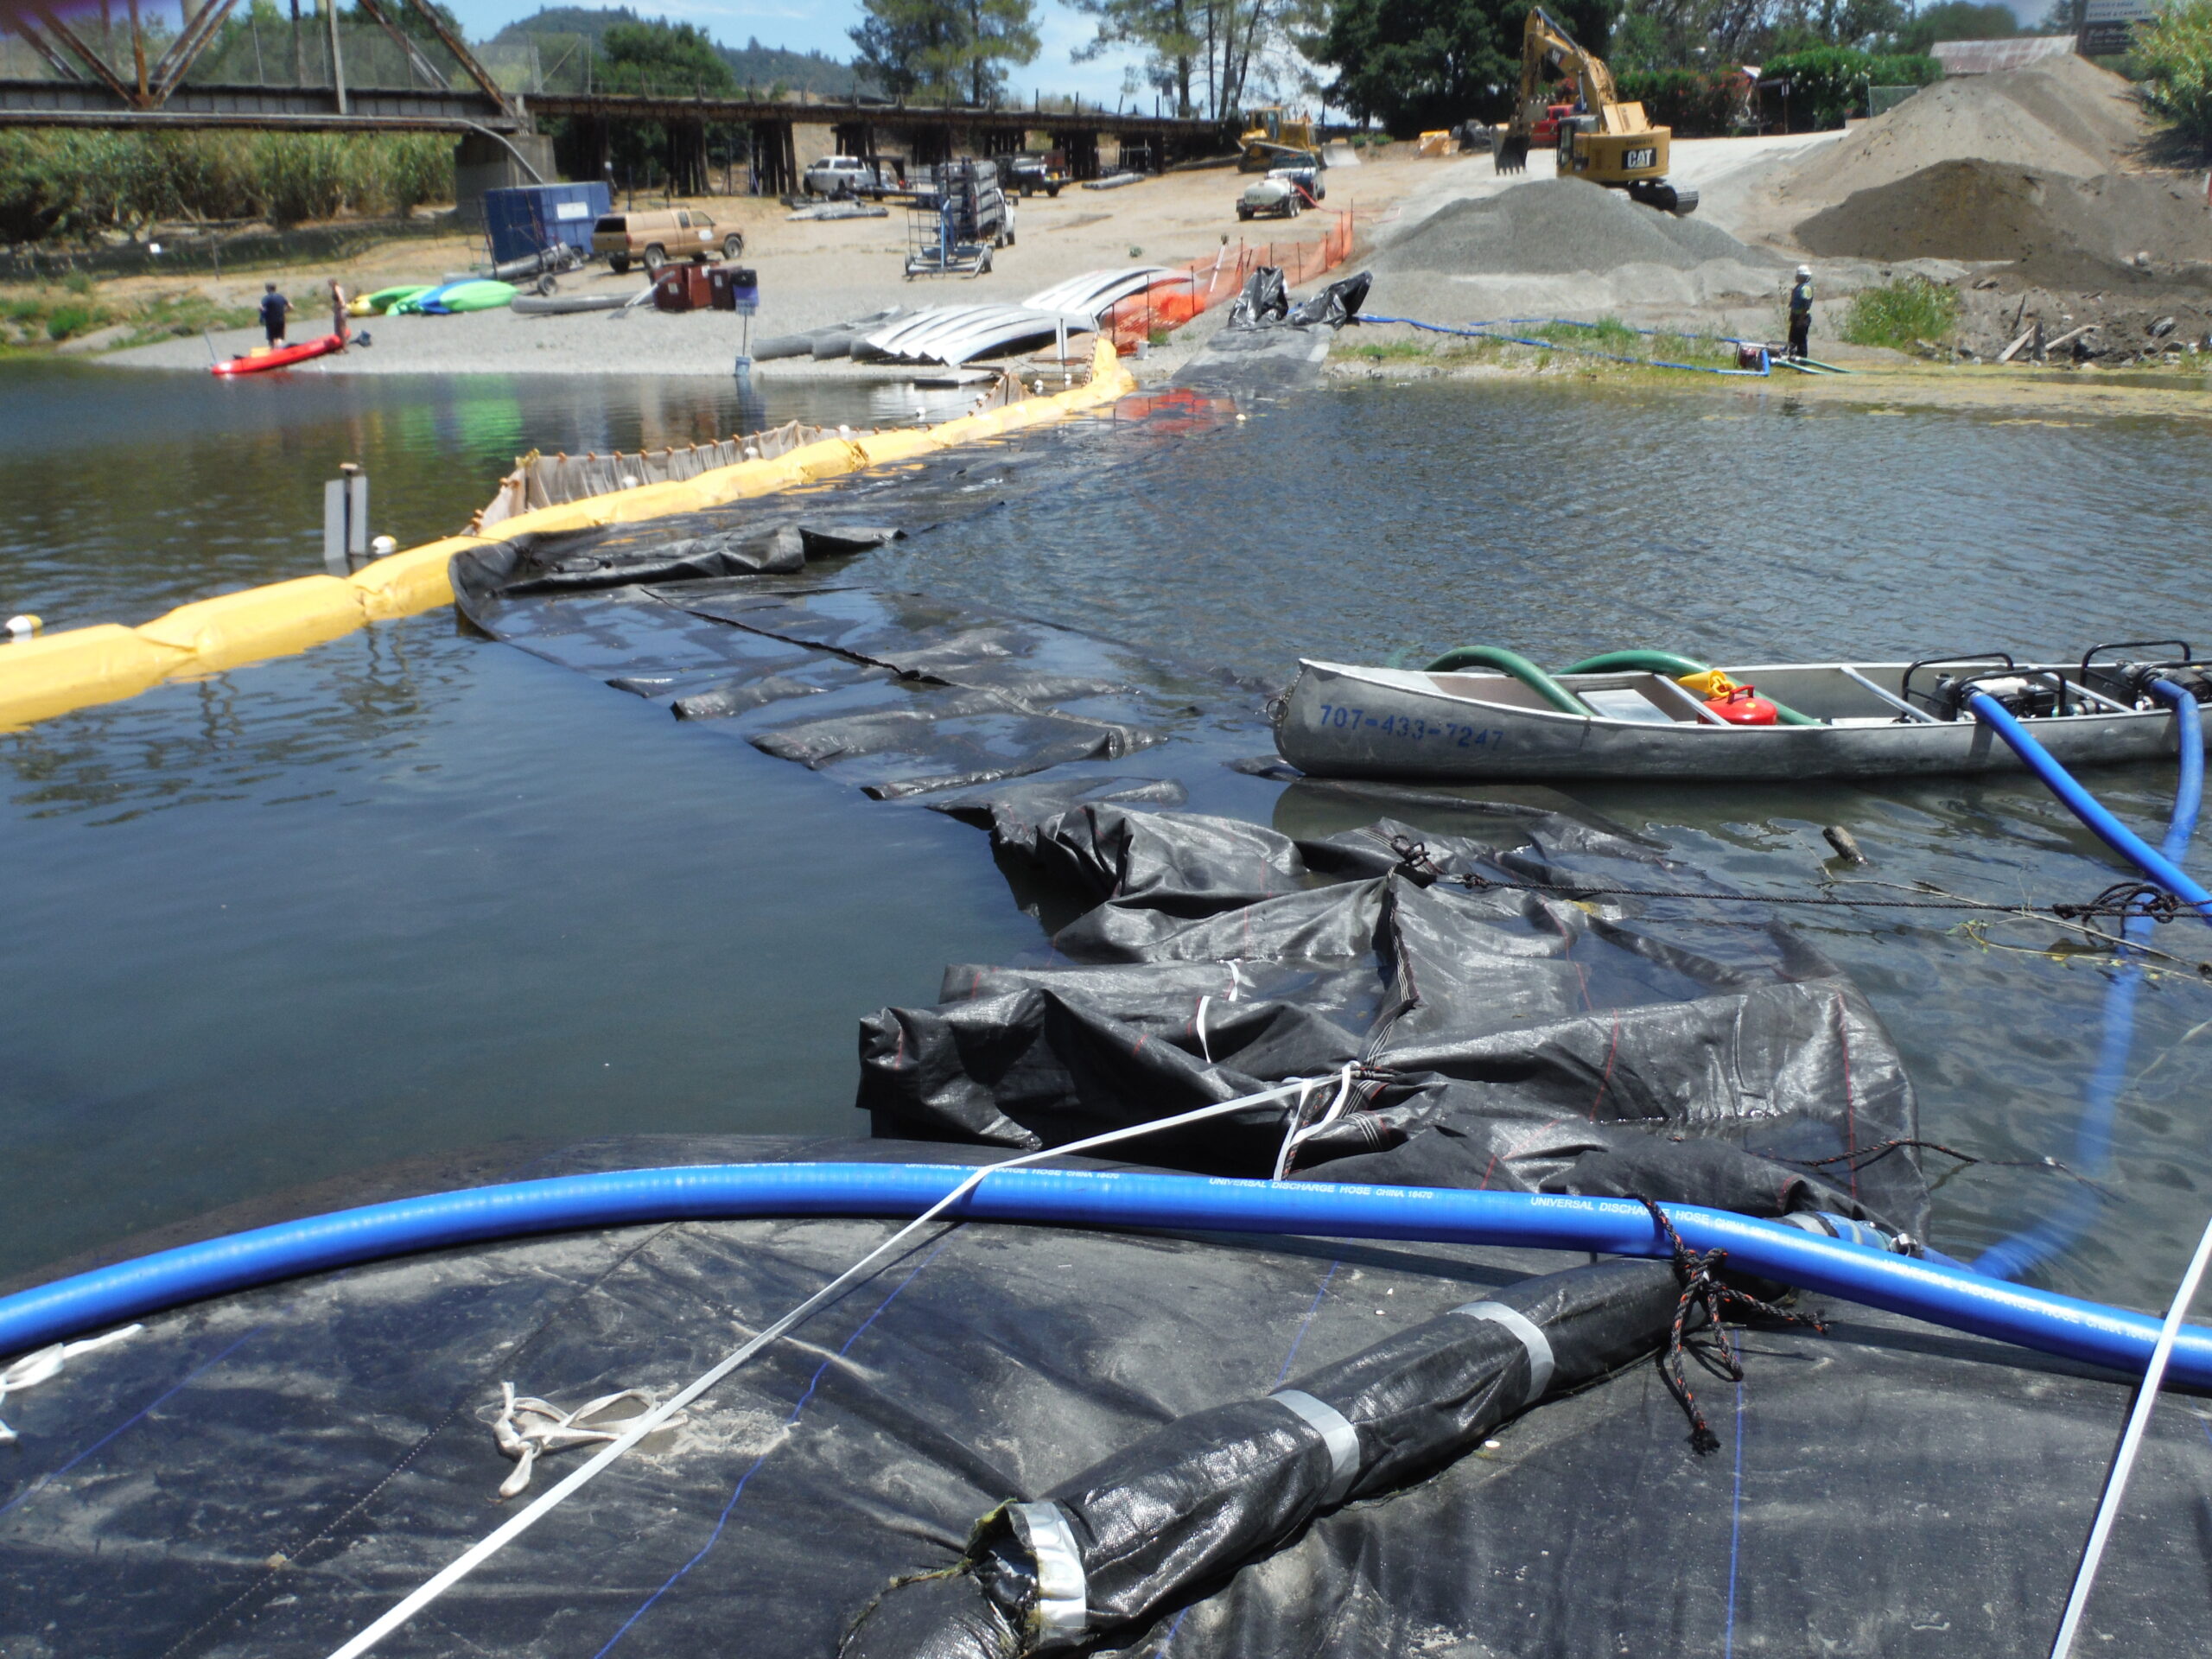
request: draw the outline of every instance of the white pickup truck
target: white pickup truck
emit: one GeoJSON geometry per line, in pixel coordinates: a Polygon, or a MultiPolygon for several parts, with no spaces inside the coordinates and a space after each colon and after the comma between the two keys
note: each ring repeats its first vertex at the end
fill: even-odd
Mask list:
{"type": "Polygon", "coordinates": [[[805,194],[833,198],[880,195],[882,186],[874,168],[863,159],[849,156],[833,156],[818,159],[806,168],[802,180],[805,194]]]}

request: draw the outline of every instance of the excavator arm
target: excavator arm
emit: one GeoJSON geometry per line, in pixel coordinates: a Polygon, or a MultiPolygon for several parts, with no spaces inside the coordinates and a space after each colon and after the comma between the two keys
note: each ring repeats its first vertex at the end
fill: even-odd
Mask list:
{"type": "Polygon", "coordinates": [[[1545,118],[1548,86],[1564,75],[1575,82],[1580,109],[1595,118],[1597,131],[1626,134],[1650,130],[1641,105],[1620,103],[1609,68],[1603,60],[1584,50],[1563,26],[1538,6],[1529,12],[1524,27],[1520,81],[1514,111],[1503,131],[1497,151],[1498,171],[1522,171],[1535,124],[1545,118]]]}
{"type": "Polygon", "coordinates": [[[1671,130],[1650,123],[1640,102],[1621,100],[1606,63],[1581,48],[1567,29],[1540,7],[1533,7],[1525,20],[1518,95],[1511,118],[1493,143],[1495,167],[1499,173],[1524,171],[1535,127],[1547,113],[1546,91],[1560,76],[1571,77],[1578,91],[1578,113],[1560,124],[1558,171],[1625,190],[1637,200],[1683,214],[1694,209],[1697,194],[1669,186],[1663,178],[1669,159],[1671,130]]]}

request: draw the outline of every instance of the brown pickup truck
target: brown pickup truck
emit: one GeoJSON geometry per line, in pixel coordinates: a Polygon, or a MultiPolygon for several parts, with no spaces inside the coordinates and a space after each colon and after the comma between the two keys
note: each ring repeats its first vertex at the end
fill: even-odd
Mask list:
{"type": "Polygon", "coordinates": [[[743,237],[739,232],[719,232],[712,217],[694,209],[671,209],[609,213],[595,221],[592,239],[593,252],[606,257],[615,273],[625,273],[633,262],[642,263],[647,271],[657,271],[671,258],[686,257],[702,262],[718,253],[732,260],[742,254],[743,237]]]}

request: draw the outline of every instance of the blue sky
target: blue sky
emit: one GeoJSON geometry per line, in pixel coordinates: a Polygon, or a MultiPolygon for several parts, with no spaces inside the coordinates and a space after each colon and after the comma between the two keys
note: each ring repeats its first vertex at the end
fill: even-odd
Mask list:
{"type": "MultiPolygon", "coordinates": [[[[848,31],[862,16],[858,0],[626,0],[639,13],[699,25],[724,43],[741,47],[755,36],[762,45],[802,51],[817,50],[843,60],[853,55],[848,31]]],[[[1072,62],[1071,54],[1095,34],[1091,22],[1058,0],[1039,0],[1040,51],[1033,63],[1010,70],[1011,83],[1021,92],[1074,93],[1110,104],[1122,92],[1125,70],[1137,63],[1135,56],[1122,51],[1083,65],[1072,62]]],[[[448,0],[473,38],[481,38],[539,9],[538,0],[448,0]]]]}

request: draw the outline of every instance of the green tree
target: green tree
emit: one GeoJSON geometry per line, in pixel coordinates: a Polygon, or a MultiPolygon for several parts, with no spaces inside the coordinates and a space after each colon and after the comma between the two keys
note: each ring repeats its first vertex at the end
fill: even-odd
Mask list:
{"type": "Polygon", "coordinates": [[[2010,7],[1993,0],[1989,3],[1974,3],[1974,0],[1944,0],[1919,11],[1896,33],[1891,48],[1897,53],[1923,54],[1937,41],[2012,38],[2024,32],[2010,7]]]}
{"type": "Polygon", "coordinates": [[[1774,9],[1768,0],[1629,0],[1614,24],[1609,60],[1616,70],[1653,71],[1690,67],[1720,74],[1764,52],[1770,35],[1774,9]]]}
{"type": "Polygon", "coordinates": [[[1205,45],[1203,0],[1072,0],[1077,9],[1097,20],[1095,39],[1073,53],[1077,61],[1088,61],[1116,46],[1136,46],[1147,54],[1146,76],[1152,85],[1174,100],[1176,114],[1187,118],[1194,114],[1193,81],[1205,45]]]}
{"type": "Polygon", "coordinates": [[[652,21],[620,23],[608,27],[601,36],[597,72],[601,88],[611,92],[677,91],[734,94],[737,86],[732,70],[712,40],[697,26],[652,21]]]}
{"type": "Polygon", "coordinates": [[[893,95],[923,94],[950,101],[963,99],[980,105],[1004,89],[1003,64],[1031,62],[1039,50],[1034,0],[863,0],[864,18],[849,31],[868,74],[893,95]]]}
{"type": "MultiPolygon", "coordinates": [[[[1407,135],[1477,118],[1492,122],[1506,116],[1517,93],[1522,29],[1529,7],[1527,0],[1333,0],[1327,27],[1311,44],[1308,54],[1337,71],[1327,97],[1362,118],[1376,118],[1393,133],[1407,135]]],[[[1551,11],[1587,51],[1601,54],[1607,48],[1611,0],[1568,0],[1551,11]]]]}
{"type": "MultiPolygon", "coordinates": [[[[378,8],[402,32],[421,44],[432,47],[442,54],[444,48],[427,19],[404,0],[380,0],[378,8]]],[[[430,0],[430,9],[454,39],[466,41],[467,35],[461,22],[448,5],[430,0]]],[[[376,20],[366,11],[358,7],[340,14],[341,23],[365,28],[377,28],[376,20]]]]}
{"type": "Polygon", "coordinates": [[[2212,0],[2180,0],[2165,7],[2156,20],[2135,30],[2133,58],[2146,105],[2196,143],[2212,151],[2212,0]]]}

